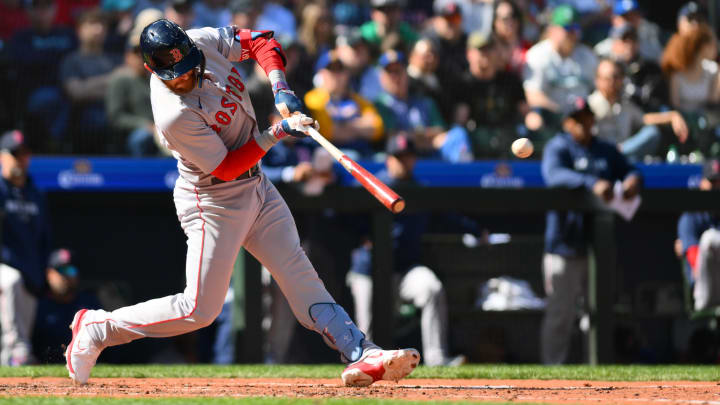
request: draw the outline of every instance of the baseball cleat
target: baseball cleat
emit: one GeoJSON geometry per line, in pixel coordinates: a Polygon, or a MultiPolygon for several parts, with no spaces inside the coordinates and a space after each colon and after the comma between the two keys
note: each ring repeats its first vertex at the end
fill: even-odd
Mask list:
{"type": "Polygon", "coordinates": [[[361,359],[349,365],[343,372],[341,376],[344,384],[348,386],[361,387],[368,386],[373,383],[380,380],[391,380],[396,382],[410,374],[416,368],[420,361],[420,356],[418,351],[414,349],[384,350],[379,349],[370,349],[361,359]]]}
{"type": "Polygon", "coordinates": [[[82,309],[76,313],[70,327],[72,331],[72,339],[65,352],[66,362],[66,367],[69,372],[70,378],[76,383],[85,384],[96,361],[102,350],[101,348],[96,345],[87,330],[86,324],[82,323],[87,321],[88,309],[82,309]]]}

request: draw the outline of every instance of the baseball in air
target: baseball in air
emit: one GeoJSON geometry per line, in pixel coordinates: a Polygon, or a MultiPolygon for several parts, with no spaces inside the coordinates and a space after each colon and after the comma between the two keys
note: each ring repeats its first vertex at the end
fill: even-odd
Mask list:
{"type": "Polygon", "coordinates": [[[512,151],[515,156],[521,158],[526,158],[533,154],[534,148],[532,142],[527,138],[522,137],[516,140],[512,143],[511,148],[512,151]]]}

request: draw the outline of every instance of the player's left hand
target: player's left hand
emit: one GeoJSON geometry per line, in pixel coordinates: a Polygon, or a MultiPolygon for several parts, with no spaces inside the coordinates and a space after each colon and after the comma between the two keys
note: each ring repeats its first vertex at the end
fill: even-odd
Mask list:
{"type": "Polygon", "coordinates": [[[276,108],[283,118],[287,118],[296,112],[303,113],[304,111],[304,106],[301,100],[297,97],[293,91],[288,88],[281,88],[274,91],[276,108]]]}

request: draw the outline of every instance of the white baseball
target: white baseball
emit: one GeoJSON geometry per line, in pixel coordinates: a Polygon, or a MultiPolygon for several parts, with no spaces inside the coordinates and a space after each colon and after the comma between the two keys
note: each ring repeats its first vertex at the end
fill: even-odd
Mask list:
{"type": "Polygon", "coordinates": [[[533,154],[534,148],[532,142],[527,138],[522,137],[516,140],[511,144],[511,149],[514,155],[520,158],[526,158],[533,154]]]}

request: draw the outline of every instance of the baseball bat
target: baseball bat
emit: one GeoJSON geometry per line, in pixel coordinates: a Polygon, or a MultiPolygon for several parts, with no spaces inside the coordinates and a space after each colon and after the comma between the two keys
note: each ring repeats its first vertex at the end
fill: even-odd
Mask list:
{"type": "Polygon", "coordinates": [[[311,127],[307,127],[309,136],[317,142],[326,150],[354,177],[358,180],[363,187],[367,190],[389,210],[395,214],[400,213],[405,207],[405,203],[404,199],[360,165],[346,155],[336,147],[315,129],[311,127]]]}

